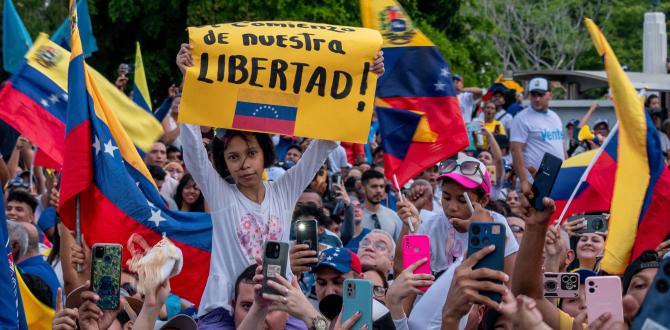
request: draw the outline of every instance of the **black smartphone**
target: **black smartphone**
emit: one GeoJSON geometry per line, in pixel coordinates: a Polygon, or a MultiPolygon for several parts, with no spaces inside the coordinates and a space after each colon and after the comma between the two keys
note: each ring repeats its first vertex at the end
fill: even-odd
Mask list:
{"type": "MultiPolygon", "coordinates": [[[[296,221],[295,225],[296,235],[296,244],[304,244],[308,245],[310,250],[315,251],[318,257],[319,250],[318,233],[318,223],[316,219],[312,218],[301,218],[296,221]]],[[[311,267],[316,266],[315,262],[314,264],[306,265],[311,267]]]]}
{"type": "MultiPolygon", "coordinates": [[[[468,247],[467,252],[468,257],[486,247],[490,245],[495,245],[495,250],[477,263],[472,269],[486,268],[499,271],[504,271],[505,233],[506,228],[501,223],[487,222],[472,222],[469,227],[468,247]]],[[[495,292],[483,291],[481,294],[488,297],[497,302],[500,302],[502,298],[500,294],[495,292]]],[[[498,281],[491,281],[497,283],[501,283],[498,281]]]]}
{"type": "Polygon", "coordinates": [[[338,190],[333,186],[336,184],[341,185],[342,183],[342,177],[340,173],[336,173],[331,176],[329,181],[328,184],[328,189],[331,199],[334,200],[336,199],[338,195],[338,190]]]}
{"type": "Polygon", "coordinates": [[[533,197],[530,201],[531,206],[538,210],[544,210],[543,198],[550,196],[552,190],[556,179],[560,170],[562,163],[561,159],[549,153],[545,153],[541,162],[540,166],[537,170],[532,187],[533,197]]]}
{"type": "Polygon", "coordinates": [[[264,245],[263,262],[263,266],[262,270],[263,274],[263,285],[262,292],[270,294],[279,294],[276,290],[267,285],[267,281],[270,280],[278,274],[285,278],[286,278],[289,248],[288,243],[276,241],[266,241],[264,245]]]}
{"type": "Polygon", "coordinates": [[[119,244],[94,244],[92,248],[91,269],[91,290],[100,296],[100,300],[97,303],[98,307],[105,310],[116,310],[119,308],[120,286],[122,251],[122,246],[119,244]]]}
{"type": "Polygon", "coordinates": [[[568,218],[568,222],[579,221],[585,218],[587,226],[576,231],[580,234],[589,233],[603,233],[607,232],[608,228],[608,222],[609,214],[584,214],[582,215],[574,215],[568,218]]]}

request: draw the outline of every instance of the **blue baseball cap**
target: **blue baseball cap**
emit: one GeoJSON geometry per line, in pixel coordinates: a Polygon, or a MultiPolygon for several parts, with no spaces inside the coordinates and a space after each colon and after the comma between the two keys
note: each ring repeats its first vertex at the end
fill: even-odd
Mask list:
{"type": "Polygon", "coordinates": [[[597,276],[599,275],[595,272],[590,270],[584,269],[579,269],[572,272],[574,273],[578,273],[580,276],[580,284],[584,284],[586,279],[593,276],[597,276]]]}
{"type": "Polygon", "coordinates": [[[452,74],[452,80],[455,80],[453,81],[457,80],[461,81],[463,80],[461,75],[459,74],[452,74]]]}
{"type": "Polygon", "coordinates": [[[321,267],[329,267],[340,273],[347,273],[351,271],[358,273],[362,273],[362,269],[360,261],[357,255],[350,250],[345,248],[330,248],[321,252],[319,261],[312,271],[314,272],[321,267]]]}
{"type": "Polygon", "coordinates": [[[575,127],[579,124],[579,120],[577,119],[572,119],[568,121],[566,125],[566,128],[571,125],[574,127],[575,127]]]}

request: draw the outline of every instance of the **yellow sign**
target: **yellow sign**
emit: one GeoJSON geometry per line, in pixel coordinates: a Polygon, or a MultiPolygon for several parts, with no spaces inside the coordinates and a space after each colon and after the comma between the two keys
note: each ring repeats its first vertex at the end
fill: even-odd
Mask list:
{"type": "Polygon", "coordinates": [[[193,50],[194,65],[186,71],[179,121],[207,126],[362,143],[366,142],[373,110],[377,76],[370,71],[370,65],[383,42],[379,32],[370,29],[301,22],[268,22],[242,22],[188,28],[189,37],[193,50]]]}

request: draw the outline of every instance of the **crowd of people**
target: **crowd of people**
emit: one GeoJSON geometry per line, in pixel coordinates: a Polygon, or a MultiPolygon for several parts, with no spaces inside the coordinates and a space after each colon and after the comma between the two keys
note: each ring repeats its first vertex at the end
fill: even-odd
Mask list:
{"type": "MultiPolygon", "coordinates": [[[[590,149],[599,148],[611,129],[609,122],[599,119],[591,131],[586,123],[597,105],[585,112],[584,118],[564,123],[550,107],[552,96],[550,82],[539,77],[529,81],[526,107],[523,94],[500,85],[489,89],[465,88],[463,77],[453,74],[453,79],[471,144],[465,150],[422,172],[397,192],[384,174],[385,167],[378,122],[373,115],[369,141],[366,145],[179,124],[180,89],[172,86],[163,108],[164,136],[145,154],[145,162],[168,208],[188,212],[209,212],[212,220],[212,253],[209,276],[201,301],[190,302],[170,292],[169,280],[144,295],[137,292],[138,276],[124,269],[121,278],[121,307],[116,311],[100,309],[96,303],[101,297],[90,290],[91,251],[84,236],[82,244],[76,244],[72,231],[58,221],[59,175],[54,171],[32,166],[35,150],[28,140],[20,136],[12,153],[0,161],[12,258],[33,295],[55,311],[52,329],[350,329],[362,314],[342,318],[343,284],[346,279],[366,279],[372,284],[373,329],[388,329],[626,329],[634,319],[670,245],[669,237],[654,251],[645,252],[628,266],[622,278],[623,321],[613,322],[613,314],[587,315],[585,280],[602,275],[599,265],[604,249],[608,229],[582,234],[586,219],[549,226],[555,202],[545,197],[543,211],[530,206],[533,176],[546,152],[562,159],[590,149]],[[471,222],[499,223],[505,231],[503,269],[476,268],[477,263],[494,251],[492,246],[468,255],[468,232],[471,222]],[[288,272],[268,282],[277,294],[261,293],[263,243],[268,240],[291,242],[288,272]],[[575,298],[544,298],[543,272],[578,272],[581,285],[575,298]],[[430,236],[430,255],[407,266],[403,261],[402,237],[410,233],[430,236]],[[316,219],[318,226],[319,252],[295,241],[295,220],[316,219]],[[414,272],[429,261],[431,274],[414,272]],[[485,291],[499,294],[501,301],[493,300],[485,291]]],[[[666,158],[670,149],[670,122],[657,94],[649,94],[646,104],[658,130],[666,158]]],[[[183,44],[175,60],[182,73],[193,64],[190,45],[183,44]]],[[[383,54],[376,56],[371,71],[383,75],[383,54]]],[[[120,76],[116,86],[124,88],[127,80],[120,76]]]]}

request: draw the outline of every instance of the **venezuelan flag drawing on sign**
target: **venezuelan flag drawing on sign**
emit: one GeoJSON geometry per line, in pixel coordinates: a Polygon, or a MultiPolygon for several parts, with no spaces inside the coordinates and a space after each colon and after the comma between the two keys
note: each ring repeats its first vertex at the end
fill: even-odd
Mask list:
{"type": "Polygon", "coordinates": [[[242,130],[259,131],[272,131],[281,134],[290,136],[294,135],[295,130],[299,96],[294,94],[255,90],[240,88],[238,91],[238,95],[233,122],[233,128],[242,130]],[[267,103],[258,103],[259,99],[267,103]]]}
{"type": "Polygon", "coordinates": [[[133,84],[132,98],[134,102],[144,109],[150,113],[152,113],[152,109],[151,100],[148,88],[141,52],[140,45],[138,41],[136,44],[136,49],[135,66],[133,84]]]}
{"type": "Polygon", "coordinates": [[[605,254],[601,263],[602,269],[611,274],[622,274],[631,259],[635,258],[645,250],[656,248],[670,230],[670,172],[665,165],[660,145],[660,139],[651,119],[644,109],[643,101],[624,72],[605,37],[593,21],[587,18],[585,22],[597,51],[604,58],[604,64],[613,98],[619,126],[617,168],[615,176],[613,195],[610,212],[609,232],[605,247],[605,254]]]}
{"type": "Polygon", "coordinates": [[[468,139],[448,64],[431,41],[415,27],[400,5],[394,0],[360,0],[363,26],[379,30],[384,38],[383,47],[386,73],[379,79],[377,86],[377,110],[382,138],[386,142],[381,145],[384,151],[385,174],[389,179],[395,175],[401,185],[422,171],[451,156],[468,146],[468,139]]]}
{"type": "MultiPolygon", "coordinates": [[[[65,131],[65,117],[68,101],[68,60],[70,53],[48,39],[47,35],[41,33],[26,56],[25,62],[3,87],[0,91],[0,118],[20,132],[39,147],[39,152],[44,154],[60,167],[63,163],[63,151],[65,131]]],[[[146,112],[133,102],[102,75],[91,68],[87,68],[100,93],[118,117],[123,127],[128,133],[136,146],[146,151],[163,133],[162,125],[151,114],[146,112]]]]}
{"type": "MultiPolygon", "coordinates": [[[[90,71],[85,65],[77,29],[72,30],[72,52],[69,71],[67,123],[65,142],[65,157],[62,175],[59,211],[66,226],[71,229],[75,228],[76,195],[80,197],[81,229],[89,244],[102,243],[118,243],[125,246],[131,234],[140,234],[151,246],[159,241],[164,233],[183,251],[184,265],[182,272],[171,281],[173,292],[181,297],[198,304],[209,272],[212,232],[210,216],[206,213],[170,211],[159,193],[147,168],[107,100],[103,97],[90,71]]],[[[76,8],[71,0],[71,15],[76,22],[76,8]]],[[[126,251],[123,256],[124,265],[131,255],[126,251]]]]}

